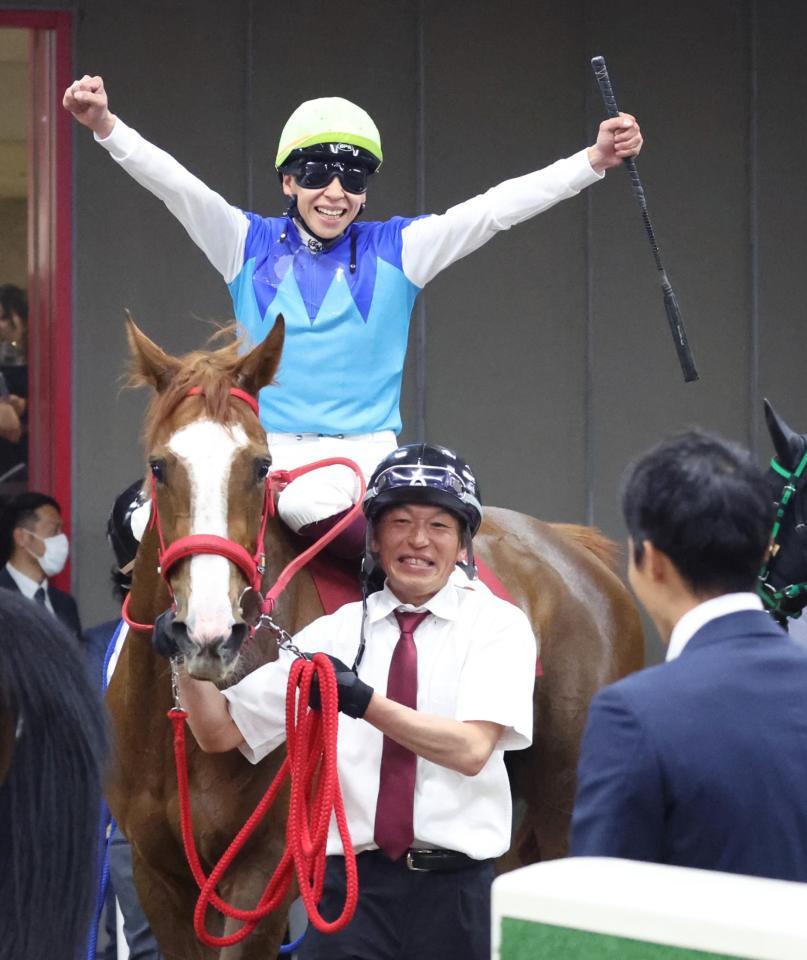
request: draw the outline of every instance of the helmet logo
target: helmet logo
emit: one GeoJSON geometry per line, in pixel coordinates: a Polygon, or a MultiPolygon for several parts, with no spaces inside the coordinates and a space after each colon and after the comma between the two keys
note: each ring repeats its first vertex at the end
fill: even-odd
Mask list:
{"type": "Polygon", "coordinates": [[[427,486],[427,481],[422,469],[419,468],[411,474],[409,485],[415,487],[423,487],[427,486]]]}

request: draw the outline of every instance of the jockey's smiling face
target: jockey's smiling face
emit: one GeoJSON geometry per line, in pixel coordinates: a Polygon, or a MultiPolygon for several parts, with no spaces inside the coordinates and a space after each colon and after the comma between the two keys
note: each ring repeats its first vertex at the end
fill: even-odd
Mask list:
{"type": "Polygon", "coordinates": [[[293,175],[284,174],[282,179],[283,193],[290,197],[296,196],[299,214],[307,227],[318,237],[324,240],[334,239],[344,232],[358,215],[366,198],[366,193],[355,194],[345,191],[338,177],[334,177],[325,187],[310,189],[300,187],[293,175]]]}
{"type": "Polygon", "coordinates": [[[439,507],[426,504],[402,504],[385,510],[373,527],[372,548],[387,577],[388,586],[400,601],[417,605],[425,603],[445,586],[458,561],[467,559],[462,545],[460,522],[454,514],[439,507]]]}

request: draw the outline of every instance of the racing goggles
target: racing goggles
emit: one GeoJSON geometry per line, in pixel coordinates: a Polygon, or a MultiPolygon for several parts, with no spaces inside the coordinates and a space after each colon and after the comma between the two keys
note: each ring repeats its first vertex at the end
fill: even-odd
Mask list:
{"type": "Polygon", "coordinates": [[[326,186],[337,176],[343,188],[347,192],[353,194],[362,194],[366,192],[368,178],[371,172],[363,165],[336,160],[301,159],[297,164],[292,172],[299,186],[308,189],[318,189],[326,186]]]}
{"type": "Polygon", "coordinates": [[[460,476],[452,470],[442,467],[419,464],[402,464],[389,467],[380,474],[368,494],[373,497],[389,489],[405,487],[414,488],[426,488],[444,491],[462,499],[468,495],[475,501],[473,489],[469,489],[460,476]]]}

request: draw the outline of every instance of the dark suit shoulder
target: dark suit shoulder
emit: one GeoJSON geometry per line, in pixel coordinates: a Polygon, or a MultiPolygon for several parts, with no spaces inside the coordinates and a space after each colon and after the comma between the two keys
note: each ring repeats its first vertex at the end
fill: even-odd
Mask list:
{"type": "Polygon", "coordinates": [[[57,617],[75,634],[78,639],[82,641],[82,632],[79,614],[76,602],[72,595],[49,584],[48,592],[53,609],[57,617]]]}
{"type": "Polygon", "coordinates": [[[18,586],[9,573],[4,565],[0,571],[0,588],[11,590],[20,593],[18,586]]]}
{"type": "Polygon", "coordinates": [[[743,614],[739,620],[734,614],[718,620],[734,620],[733,624],[712,621],[694,635],[678,658],[636,672],[603,689],[598,695],[607,704],[620,705],[651,726],[664,730],[670,723],[674,728],[687,727],[684,717],[699,718],[716,715],[722,704],[735,706],[739,704],[764,710],[793,698],[794,702],[801,700],[807,683],[807,647],[784,632],[765,614],[752,611],[750,621],[743,614]],[[751,632],[743,633],[736,629],[743,620],[751,625],[751,632]]]}

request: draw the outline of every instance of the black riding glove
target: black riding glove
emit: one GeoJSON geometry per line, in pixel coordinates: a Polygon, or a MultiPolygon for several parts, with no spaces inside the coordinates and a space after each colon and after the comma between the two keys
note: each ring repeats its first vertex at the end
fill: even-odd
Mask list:
{"type": "MultiPolygon", "coordinates": [[[[359,718],[363,717],[374,691],[372,687],[360,680],[355,672],[337,658],[326,654],[334,669],[337,683],[338,699],[338,707],[339,711],[353,718],[359,718]]],[[[309,705],[311,709],[321,710],[321,701],[318,677],[315,673],[312,681],[309,694],[309,705]]]]}

